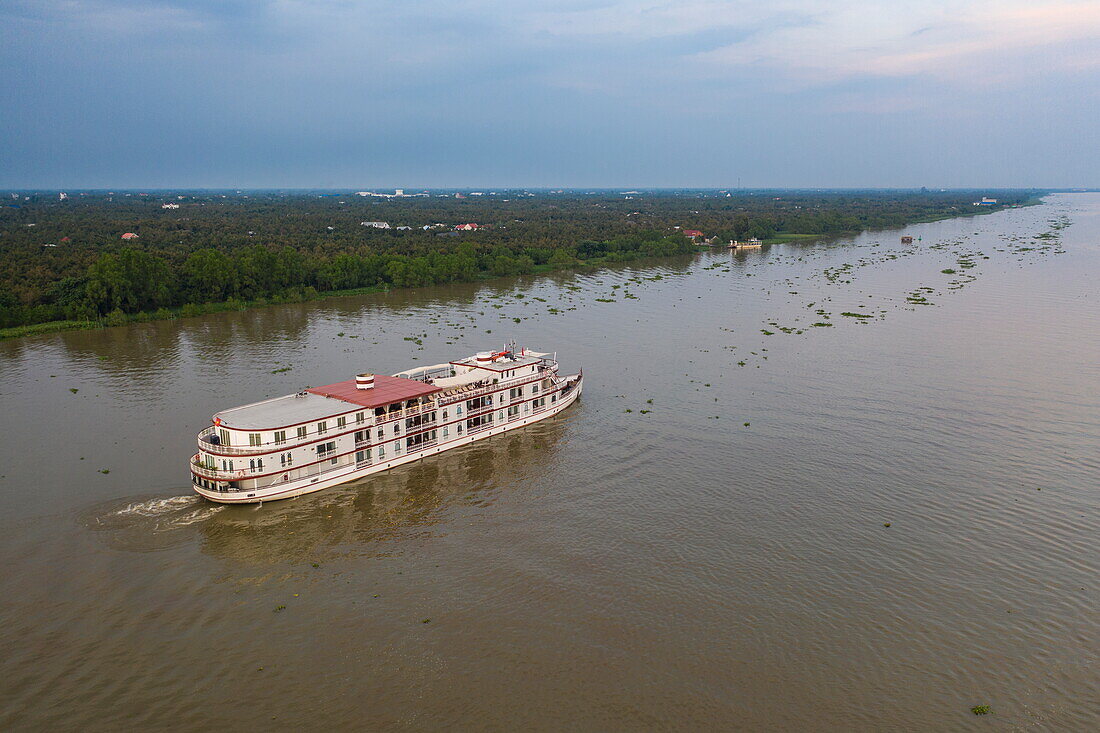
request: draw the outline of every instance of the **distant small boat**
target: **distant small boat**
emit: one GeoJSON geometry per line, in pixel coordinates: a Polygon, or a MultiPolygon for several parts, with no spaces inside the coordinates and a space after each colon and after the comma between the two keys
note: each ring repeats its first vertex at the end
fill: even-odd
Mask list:
{"type": "Polygon", "coordinates": [[[904,244],[912,244],[914,240],[912,236],[902,236],[901,239],[901,243],[904,244]]]}
{"type": "Polygon", "coordinates": [[[731,240],[728,246],[728,248],[732,250],[754,248],[762,248],[763,242],[757,238],[753,237],[746,241],[731,240]]]}

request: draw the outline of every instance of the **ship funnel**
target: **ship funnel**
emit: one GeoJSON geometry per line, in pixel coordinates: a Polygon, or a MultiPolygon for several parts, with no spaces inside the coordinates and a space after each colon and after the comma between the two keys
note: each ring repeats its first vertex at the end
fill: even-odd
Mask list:
{"type": "Polygon", "coordinates": [[[375,375],[370,373],[356,374],[356,388],[362,390],[373,389],[375,385],[375,375]]]}

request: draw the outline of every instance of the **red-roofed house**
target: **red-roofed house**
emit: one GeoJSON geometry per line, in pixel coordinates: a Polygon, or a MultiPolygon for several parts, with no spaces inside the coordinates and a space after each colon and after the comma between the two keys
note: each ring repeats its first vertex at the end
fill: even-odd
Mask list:
{"type": "Polygon", "coordinates": [[[703,236],[703,232],[699,230],[693,229],[685,229],[682,233],[686,236],[694,238],[703,236]]]}
{"type": "Polygon", "coordinates": [[[130,240],[139,238],[137,234],[130,232],[122,234],[121,239],[124,240],[130,240]]]}
{"type": "Polygon", "coordinates": [[[474,223],[467,223],[454,226],[456,231],[472,231],[476,230],[480,228],[478,224],[474,223]]]}

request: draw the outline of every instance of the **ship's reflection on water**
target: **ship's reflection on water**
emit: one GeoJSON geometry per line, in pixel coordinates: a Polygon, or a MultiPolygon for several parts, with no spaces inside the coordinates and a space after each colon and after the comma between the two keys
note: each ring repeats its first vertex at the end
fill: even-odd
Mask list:
{"type": "Polygon", "coordinates": [[[84,516],[83,525],[101,532],[113,548],[132,551],[153,551],[198,541],[203,554],[245,565],[319,562],[334,556],[392,554],[395,550],[393,540],[405,540],[420,535],[431,536],[455,507],[490,507],[501,492],[538,477],[552,463],[571,421],[569,412],[542,422],[449,451],[354,482],[297,498],[258,505],[229,506],[211,503],[193,494],[170,497],[136,497],[95,507],[84,516]]]}

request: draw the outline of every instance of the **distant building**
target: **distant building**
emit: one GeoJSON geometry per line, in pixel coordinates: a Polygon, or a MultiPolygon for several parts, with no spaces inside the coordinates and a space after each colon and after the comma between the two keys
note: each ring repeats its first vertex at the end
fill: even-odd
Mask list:
{"type": "Polygon", "coordinates": [[[363,221],[360,226],[370,227],[380,229],[389,229],[391,228],[389,223],[384,221],[363,221]]]}
{"type": "Polygon", "coordinates": [[[394,194],[384,193],[379,193],[367,191],[362,191],[356,192],[356,195],[363,197],[394,198],[397,197],[425,197],[429,195],[426,192],[422,193],[406,194],[403,189],[395,189],[394,194]]]}
{"type": "Polygon", "coordinates": [[[983,197],[980,201],[974,202],[974,206],[988,206],[995,205],[998,203],[997,199],[987,197],[983,197]]]}
{"type": "Polygon", "coordinates": [[[67,199],[68,198],[68,194],[64,192],[60,192],[59,195],[59,200],[63,201],[67,199]]]}
{"type": "Polygon", "coordinates": [[[467,223],[454,226],[456,231],[474,231],[482,227],[475,223],[467,223]]]}
{"type": "Polygon", "coordinates": [[[703,236],[703,232],[699,230],[693,229],[686,229],[682,232],[685,236],[693,238],[703,236]]]}
{"type": "Polygon", "coordinates": [[[131,240],[139,238],[139,237],[136,233],[128,232],[122,235],[121,238],[123,240],[131,240]]]}
{"type": "Polygon", "coordinates": [[[395,228],[398,230],[410,230],[413,228],[410,226],[402,225],[395,228]]]}
{"type": "Polygon", "coordinates": [[[180,205],[176,203],[166,203],[161,206],[162,209],[179,209],[180,205]]]}

